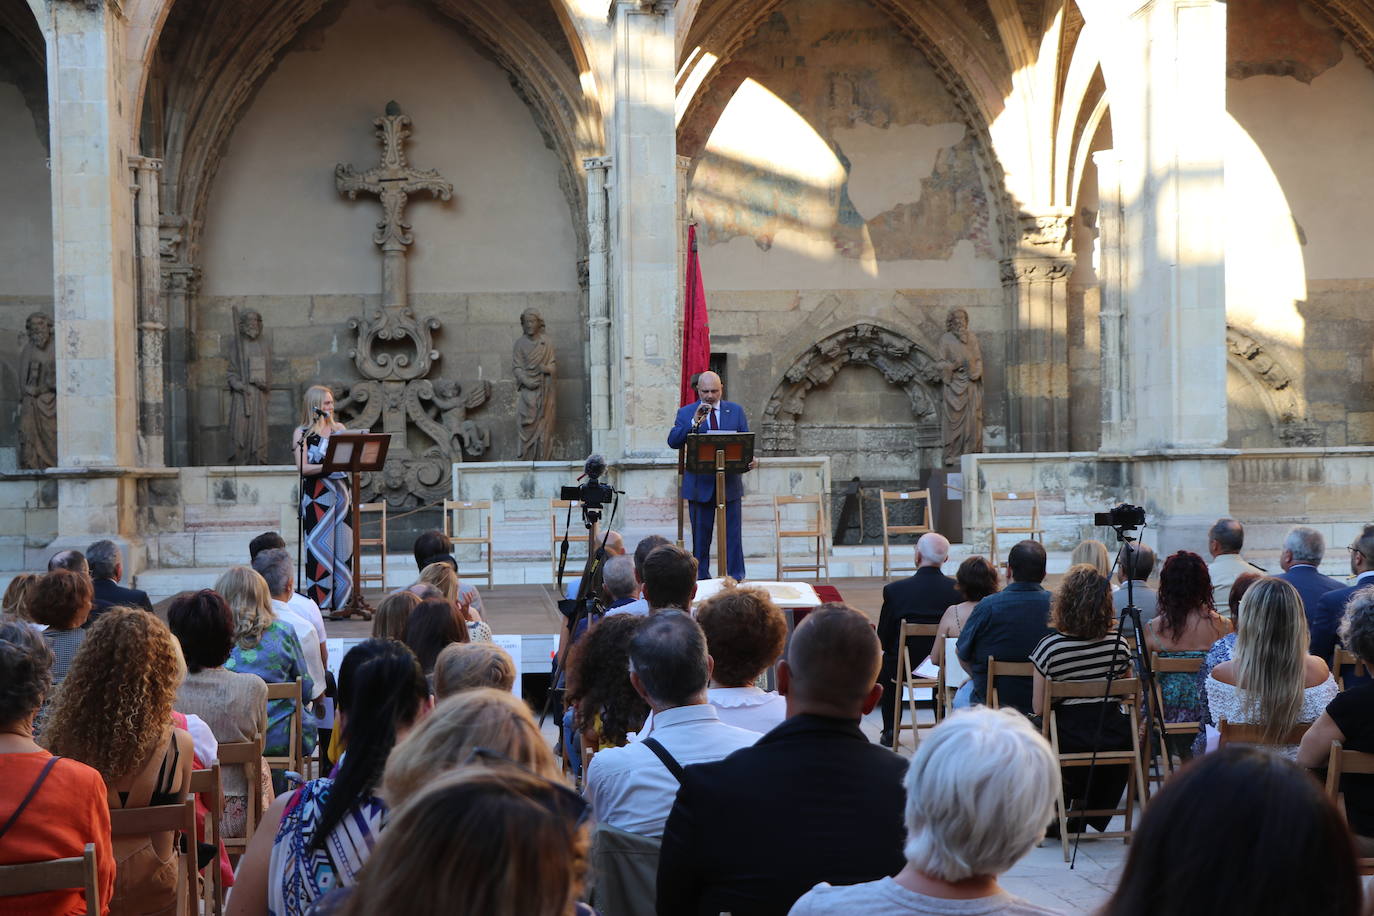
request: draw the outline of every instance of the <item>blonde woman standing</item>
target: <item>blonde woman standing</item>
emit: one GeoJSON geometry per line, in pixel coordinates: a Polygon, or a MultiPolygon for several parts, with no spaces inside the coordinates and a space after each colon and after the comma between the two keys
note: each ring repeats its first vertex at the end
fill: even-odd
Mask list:
{"type": "Polygon", "coordinates": [[[311,386],[304,395],[301,424],[293,432],[292,453],[302,480],[300,511],[303,519],[303,544],[305,552],[304,593],[323,609],[336,612],[346,606],[352,586],[351,571],[352,531],[349,525],[349,497],[344,472],[324,474],[322,464],[327,454],[330,436],[346,430],[334,417],[334,395],[326,386],[311,386]]]}

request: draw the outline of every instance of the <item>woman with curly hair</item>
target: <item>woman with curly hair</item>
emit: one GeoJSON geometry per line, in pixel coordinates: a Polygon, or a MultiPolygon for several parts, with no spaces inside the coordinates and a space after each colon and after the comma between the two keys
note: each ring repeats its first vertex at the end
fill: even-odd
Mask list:
{"type": "MultiPolygon", "coordinates": [[[[298,677],[302,678],[303,696],[308,699],[316,693],[299,640],[292,626],[275,618],[267,584],[261,575],[249,567],[237,566],[226,571],[216,582],[214,591],[224,599],[234,616],[234,645],[224,666],[228,671],[252,674],[269,684],[291,682],[298,677]]],[[[268,703],[264,756],[287,756],[290,752],[290,720],[295,708],[292,700],[282,699],[268,703]]],[[[313,750],[317,736],[314,717],[305,714],[302,729],[304,746],[307,753],[313,750]]]]}
{"type": "Polygon", "coordinates": [[[628,648],[631,639],[646,619],[635,615],[618,614],[608,616],[592,626],[571,650],[568,661],[567,702],[575,706],[573,734],[564,736],[569,742],[579,736],[595,749],[624,745],[628,733],[640,729],[650,709],[630,683],[628,648]]]}
{"type": "MultiPolygon", "coordinates": [[[[110,808],[122,809],[183,803],[188,795],[194,752],[189,733],[172,725],[173,706],[185,669],[177,642],[164,622],[141,609],[112,608],[99,617],[76,655],[63,686],[56,696],[43,738],[51,753],[77,760],[95,768],[106,781],[110,808]]],[[[172,831],[145,836],[118,837],[112,841],[117,879],[109,913],[163,914],[177,912],[177,864],[172,831]]]]}
{"type": "Polygon", "coordinates": [[[769,731],[786,717],[786,700],[776,692],[766,692],[754,684],[760,675],[779,659],[786,641],[786,622],[782,612],[763,589],[734,587],[723,590],[697,605],[696,618],[706,637],[709,655],[715,661],[706,699],[716,708],[720,722],[762,733],[769,731]]]}
{"type": "MultiPolygon", "coordinates": [[[[1145,625],[1147,648],[1161,657],[1204,659],[1214,644],[1232,630],[1232,625],[1215,610],[1213,588],[1206,564],[1198,554],[1180,550],[1166,560],[1160,572],[1156,616],[1145,625]]],[[[1201,722],[1206,714],[1206,697],[1198,680],[1188,672],[1161,674],[1158,681],[1163,697],[1163,717],[1165,722],[1201,722]]],[[[1186,735],[1168,736],[1170,751],[1185,759],[1191,756],[1193,738],[1186,735]]]]}
{"type": "MultiPolygon", "coordinates": [[[[1035,714],[1047,716],[1051,713],[1045,702],[1046,682],[1107,680],[1129,677],[1130,651],[1117,626],[1110,581],[1089,564],[1077,564],[1069,569],[1052,599],[1050,623],[1053,631],[1041,639],[1029,657],[1034,668],[1032,706],[1035,714]]],[[[1083,752],[1113,750],[1132,747],[1130,720],[1117,703],[1085,697],[1058,700],[1054,711],[1061,752],[1083,752]]],[[[1091,786],[1087,783],[1087,767],[1072,767],[1063,769],[1064,794],[1070,808],[1109,809],[1116,806],[1130,773],[1126,766],[1095,766],[1091,786]]],[[[1106,830],[1110,816],[1089,817],[1087,823],[1100,831],[1106,830]]],[[[1071,833],[1082,831],[1077,819],[1069,820],[1071,833]]]]}

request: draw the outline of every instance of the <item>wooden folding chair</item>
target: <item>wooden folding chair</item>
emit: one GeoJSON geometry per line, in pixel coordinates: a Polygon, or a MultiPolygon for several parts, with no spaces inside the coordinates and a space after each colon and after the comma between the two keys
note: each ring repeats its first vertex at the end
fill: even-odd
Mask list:
{"type": "MultiPolygon", "coordinates": [[[[239,767],[243,770],[247,784],[247,797],[244,834],[240,836],[225,835],[221,832],[220,839],[231,856],[243,855],[265,808],[262,786],[261,767],[263,759],[263,737],[259,736],[251,741],[226,743],[220,743],[218,750],[219,761],[222,772],[225,768],[239,767]]],[[[221,802],[220,811],[224,810],[221,802]]]]}
{"type": "Polygon", "coordinates": [[[1262,726],[1256,724],[1228,722],[1224,717],[1218,724],[1219,737],[1218,748],[1231,744],[1270,746],[1298,745],[1312,723],[1298,723],[1287,730],[1275,740],[1265,736],[1262,726]]]}
{"type": "Polygon", "coordinates": [[[903,621],[900,630],[898,648],[898,670],[895,684],[896,696],[894,706],[895,717],[892,735],[892,749],[896,751],[900,743],[900,734],[903,729],[913,730],[913,747],[919,747],[919,728],[918,724],[916,690],[927,688],[932,691],[932,703],[936,725],[941,721],[943,712],[942,707],[944,668],[940,668],[940,675],[935,678],[922,677],[914,673],[920,661],[912,662],[909,639],[915,637],[935,637],[939,624],[912,623],[903,621]],[[910,724],[903,723],[902,702],[904,697],[909,708],[911,719],[910,724]]]}
{"type": "Polygon", "coordinates": [[[177,916],[192,916],[199,911],[197,890],[195,808],[193,799],[188,797],[186,801],[178,804],[125,809],[111,809],[111,837],[138,836],[169,832],[180,832],[186,839],[180,844],[173,840],[175,854],[179,859],[177,871],[177,916]]]}
{"type": "Polygon", "coordinates": [[[494,556],[491,509],[491,500],[475,501],[444,500],[443,529],[454,545],[454,555],[459,564],[458,574],[460,579],[485,578],[488,587],[494,585],[494,556]],[[485,573],[479,567],[475,571],[463,569],[459,548],[462,545],[478,545],[478,563],[485,552],[485,573]],[[478,513],[477,530],[481,531],[482,516],[485,512],[485,535],[459,535],[463,528],[459,520],[459,513],[474,512],[478,513]]]}
{"type": "MultiPolygon", "coordinates": [[[[1343,774],[1367,775],[1374,779],[1374,753],[1345,750],[1341,742],[1333,741],[1329,757],[1325,787],[1328,795],[1341,811],[1342,816],[1346,818],[1346,808],[1344,794],[1340,792],[1340,781],[1343,774]]],[[[1374,875],[1374,858],[1358,858],[1357,863],[1361,875],[1374,875]]]]}
{"type": "Polygon", "coordinates": [[[1035,670],[1033,665],[1029,662],[1020,662],[1000,661],[989,655],[987,666],[987,705],[994,709],[1000,708],[1000,703],[997,684],[999,678],[1012,677],[1024,678],[1028,680],[1032,678],[1035,670]]]}
{"type": "Polygon", "coordinates": [[[828,581],[830,577],[828,561],[829,555],[827,541],[829,534],[826,523],[825,496],[819,494],[810,496],[773,496],[775,526],[775,553],[777,560],[777,576],[779,580],[785,579],[788,572],[812,572],[818,577],[823,576],[828,581]],[[814,562],[803,562],[787,563],[783,558],[782,541],[787,538],[808,540],[814,545],[814,562]],[[809,522],[783,518],[786,506],[813,506],[816,512],[809,522]]]}
{"type": "Polygon", "coordinates": [[[910,572],[916,569],[916,565],[895,564],[891,563],[889,539],[890,535],[923,534],[932,532],[930,496],[928,489],[910,491],[880,491],[880,501],[883,532],[883,575],[886,579],[894,572],[910,572]],[[920,521],[914,524],[904,525],[892,525],[890,521],[889,502],[901,504],[908,501],[914,504],[919,504],[920,508],[915,510],[920,521]]]}
{"type": "Polygon", "coordinates": [[[201,896],[204,914],[220,916],[223,910],[224,890],[218,851],[222,836],[221,824],[224,810],[224,798],[222,790],[220,763],[206,769],[192,770],[190,792],[196,796],[200,796],[207,810],[204,826],[204,842],[216,848],[216,855],[206,867],[201,878],[201,896]]]}
{"type": "MultiPolygon", "coordinates": [[[[1162,657],[1152,651],[1150,661],[1155,677],[1153,683],[1156,704],[1156,708],[1162,714],[1164,708],[1162,686],[1159,679],[1162,674],[1188,673],[1196,677],[1205,659],[1201,657],[1162,657]]],[[[1161,749],[1158,782],[1162,785],[1164,779],[1173,772],[1172,755],[1167,745],[1167,738],[1171,736],[1185,736],[1192,738],[1203,728],[1203,722],[1160,722],[1161,727],[1166,739],[1166,745],[1161,749]]]]}
{"type": "Polygon", "coordinates": [[[366,515],[379,515],[380,529],[379,535],[375,537],[360,537],[357,542],[361,554],[362,548],[375,547],[380,548],[380,571],[375,573],[361,571],[361,558],[357,585],[360,587],[370,582],[377,582],[382,589],[386,589],[387,533],[387,503],[383,501],[358,504],[359,528],[370,521],[362,517],[366,515]]]}
{"type": "Polygon", "coordinates": [[[580,524],[577,510],[580,502],[558,499],[550,499],[550,535],[551,581],[556,581],[560,547],[563,536],[559,528],[567,522],[569,507],[573,509],[571,524],[567,524],[566,536],[569,544],[589,544],[587,549],[577,565],[581,566],[590,547],[589,542],[590,536],[587,530],[580,524]]]}
{"type": "Polygon", "coordinates": [[[302,733],[304,708],[302,679],[298,676],[294,682],[276,683],[266,684],[268,706],[275,700],[286,700],[295,702],[290,722],[288,753],[283,756],[264,756],[270,769],[294,772],[307,779],[302,733]]]}
{"type": "Polygon", "coordinates": [[[84,887],[85,911],[88,916],[100,916],[102,911],[98,888],[98,876],[95,843],[87,843],[81,856],[0,866],[0,898],[84,887]]]}
{"type": "MultiPolygon", "coordinates": [[[[1125,823],[1122,830],[1104,832],[1093,836],[1104,838],[1121,838],[1128,843],[1133,833],[1132,823],[1134,804],[1137,800],[1142,808],[1147,797],[1140,745],[1137,706],[1141,690],[1139,679],[1123,678],[1108,682],[1104,680],[1082,681],[1045,681],[1044,708],[1046,712],[1042,717],[1042,733],[1049,742],[1061,768],[1126,765],[1130,767],[1123,807],[1108,809],[1075,809],[1071,815],[1080,818],[1123,815],[1125,823]],[[1062,752],[1059,742],[1055,701],[1070,698],[1114,699],[1128,709],[1132,747],[1128,749],[1079,752],[1062,752]]],[[[1056,798],[1056,811],[1064,860],[1069,861],[1069,817],[1061,779],[1056,798]]],[[[1086,828],[1077,833],[1086,834],[1086,828]]]]}
{"type": "Polygon", "coordinates": [[[1005,567],[1006,562],[999,544],[999,535],[1023,535],[1029,539],[1043,540],[1044,530],[1041,525],[1038,492],[1033,491],[992,491],[990,495],[991,547],[992,559],[995,566],[1005,567]],[[1008,518],[1025,518],[1029,520],[1024,524],[1013,524],[1008,521],[999,521],[999,503],[1004,507],[1003,511],[1008,518]]]}
{"type": "Polygon", "coordinates": [[[1346,688],[1345,680],[1347,673],[1345,669],[1349,668],[1354,669],[1348,673],[1354,676],[1367,676],[1367,668],[1362,659],[1354,653],[1341,647],[1336,647],[1334,655],[1334,669],[1339,691],[1343,692],[1346,688]]]}

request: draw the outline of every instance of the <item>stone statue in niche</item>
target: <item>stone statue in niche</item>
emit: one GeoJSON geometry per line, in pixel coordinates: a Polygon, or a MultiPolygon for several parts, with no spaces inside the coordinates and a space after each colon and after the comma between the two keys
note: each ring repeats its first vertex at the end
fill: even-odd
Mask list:
{"type": "Polygon", "coordinates": [[[942,414],[943,446],[943,459],[945,466],[958,467],[961,455],[981,452],[983,448],[983,396],[982,392],[983,360],[979,343],[969,330],[967,312],[956,308],[947,316],[946,331],[940,339],[938,364],[943,384],[942,414]]]}
{"type": "Polygon", "coordinates": [[[25,326],[26,338],[20,354],[19,369],[21,394],[19,416],[20,468],[42,469],[57,466],[56,371],[52,320],[44,313],[34,312],[27,318],[25,326]]]}
{"type": "Polygon", "coordinates": [[[430,400],[438,411],[441,424],[448,432],[449,436],[446,451],[455,458],[462,454],[473,458],[481,457],[490,446],[490,432],[467,417],[467,410],[477,408],[486,402],[490,395],[491,387],[488,381],[479,382],[472,393],[465,396],[461,385],[457,381],[440,378],[433,381],[433,396],[430,400]]]}
{"type": "Polygon", "coordinates": [[[528,308],[521,315],[522,337],[516,341],[513,350],[513,369],[517,384],[517,412],[520,441],[519,460],[547,460],[551,459],[555,408],[556,358],[554,346],[544,334],[545,324],[538,309],[528,308]]]}
{"type": "Polygon", "coordinates": [[[249,310],[240,314],[234,309],[235,334],[227,377],[230,394],[230,415],[229,420],[230,448],[229,463],[235,465],[264,465],[268,463],[268,402],[270,390],[271,353],[263,334],[263,322],[259,311],[249,310]]]}

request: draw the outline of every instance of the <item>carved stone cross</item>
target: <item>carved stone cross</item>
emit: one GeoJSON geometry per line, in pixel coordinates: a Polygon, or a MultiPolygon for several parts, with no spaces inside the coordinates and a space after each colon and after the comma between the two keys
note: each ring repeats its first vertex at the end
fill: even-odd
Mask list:
{"type": "Polygon", "coordinates": [[[383,305],[385,309],[404,308],[407,303],[406,249],[413,241],[410,224],[404,220],[404,211],[409,195],[428,190],[436,198],[447,201],[452,197],[452,184],[440,176],[437,170],[416,169],[407,164],[403,143],[409,135],[410,118],[403,114],[395,101],[389,101],[384,116],[374,120],[376,135],[383,145],[382,162],[360,174],[350,164],[336,164],[335,175],[337,191],[355,200],[359,192],[377,194],[384,212],[372,239],[383,250],[383,305]]]}

